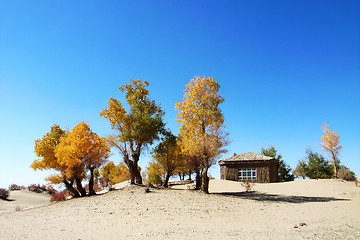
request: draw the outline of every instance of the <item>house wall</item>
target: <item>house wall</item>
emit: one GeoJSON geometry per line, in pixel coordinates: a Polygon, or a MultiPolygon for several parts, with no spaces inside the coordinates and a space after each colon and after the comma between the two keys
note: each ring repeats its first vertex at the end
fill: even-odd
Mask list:
{"type": "Polygon", "coordinates": [[[277,182],[278,180],[278,166],[276,161],[271,161],[273,162],[248,162],[240,164],[222,165],[220,167],[220,174],[221,179],[227,180],[240,181],[248,181],[253,182],[264,183],[277,182]],[[239,180],[238,177],[238,169],[241,168],[256,168],[257,179],[255,180],[239,180]]]}

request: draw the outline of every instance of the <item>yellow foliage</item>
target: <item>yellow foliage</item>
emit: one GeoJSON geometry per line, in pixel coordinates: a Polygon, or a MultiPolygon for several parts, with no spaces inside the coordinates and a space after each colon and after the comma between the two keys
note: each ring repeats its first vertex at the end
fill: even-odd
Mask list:
{"type": "Polygon", "coordinates": [[[174,108],[179,111],[177,115],[177,121],[181,126],[179,135],[182,143],[182,151],[187,154],[193,156],[198,156],[206,167],[210,167],[218,156],[225,151],[223,147],[228,143],[227,138],[227,133],[223,132],[224,117],[218,105],[224,102],[224,98],[218,93],[220,86],[215,80],[214,78],[196,77],[189,82],[186,86],[183,99],[181,103],[177,102],[174,108]]]}
{"type": "Polygon", "coordinates": [[[60,175],[52,175],[50,176],[46,178],[45,177],[45,181],[47,181],[51,183],[52,184],[61,184],[63,181],[63,177],[60,175]]]}
{"type": "Polygon", "coordinates": [[[323,134],[321,138],[322,142],[318,145],[322,146],[322,150],[325,152],[329,153],[329,154],[331,158],[330,162],[333,164],[334,168],[334,176],[337,177],[337,164],[340,162],[338,158],[339,150],[343,148],[341,147],[343,146],[339,145],[339,141],[340,137],[338,136],[336,131],[331,132],[328,125],[324,124],[322,127],[324,135],[323,134]]]}
{"type": "Polygon", "coordinates": [[[162,175],[161,167],[153,158],[151,162],[149,162],[149,166],[147,167],[148,177],[148,183],[155,185],[159,185],[163,182],[162,181],[161,177],[162,175]]]}
{"type": "Polygon", "coordinates": [[[56,147],[55,154],[58,160],[58,163],[62,166],[66,166],[66,168],[74,169],[75,171],[82,172],[86,169],[94,169],[100,167],[106,160],[109,157],[110,149],[107,142],[105,138],[101,138],[95,133],[90,130],[89,126],[85,123],[81,123],[74,127],[72,131],[68,133],[66,137],[61,138],[60,144],[56,147]]]}

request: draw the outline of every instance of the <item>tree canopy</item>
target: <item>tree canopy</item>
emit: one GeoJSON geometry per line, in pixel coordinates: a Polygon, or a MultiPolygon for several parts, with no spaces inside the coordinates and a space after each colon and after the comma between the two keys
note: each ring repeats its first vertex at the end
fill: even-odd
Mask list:
{"type": "Polygon", "coordinates": [[[270,146],[270,147],[266,149],[262,148],[261,151],[261,153],[262,155],[272,157],[278,160],[279,164],[278,171],[278,181],[282,182],[289,181],[293,181],[295,177],[293,176],[295,175],[291,174],[291,169],[285,162],[282,158],[282,156],[281,154],[277,154],[277,150],[272,146],[270,146]]]}
{"type": "Polygon", "coordinates": [[[159,105],[149,98],[149,91],[146,89],[150,83],[140,80],[131,80],[130,84],[123,85],[118,89],[122,92],[126,92],[125,96],[129,107],[127,112],[121,103],[121,102],[111,97],[108,103],[108,108],[104,109],[100,114],[100,116],[110,121],[111,128],[117,131],[116,135],[110,138],[111,145],[118,149],[123,156],[124,161],[128,167],[130,172],[131,183],[136,183],[141,184],[142,180],[141,175],[138,169],[138,163],[142,150],[153,143],[154,141],[159,139],[159,135],[163,132],[165,124],[163,121],[164,111],[162,111],[159,105]]]}
{"type": "Polygon", "coordinates": [[[81,183],[87,176],[86,172],[90,170],[89,183],[89,195],[95,194],[93,187],[94,176],[92,172],[103,164],[104,164],[110,153],[110,149],[105,138],[102,138],[95,134],[86,123],[80,123],[72,129],[72,131],[67,133],[61,129],[58,125],[54,125],[49,133],[45,134],[42,139],[35,140],[35,152],[40,159],[34,161],[31,166],[34,170],[53,169],[59,171],[59,175],[54,175],[49,177],[48,180],[58,183],[62,180],[68,190],[76,197],[80,196],[85,196],[86,192],[81,183]],[[76,184],[76,190],[73,186],[74,181],[76,184]]]}

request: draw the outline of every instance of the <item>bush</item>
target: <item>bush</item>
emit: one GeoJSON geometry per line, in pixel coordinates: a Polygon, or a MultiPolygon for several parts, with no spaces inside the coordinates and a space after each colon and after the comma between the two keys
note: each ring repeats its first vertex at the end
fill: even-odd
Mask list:
{"type": "Polygon", "coordinates": [[[9,186],[9,190],[13,191],[16,190],[21,190],[22,188],[22,187],[16,184],[12,184],[9,186]]]}
{"type": "Polygon", "coordinates": [[[44,185],[40,186],[40,184],[32,184],[28,186],[28,190],[36,193],[41,193],[47,190],[47,187],[44,185]]]}
{"type": "Polygon", "coordinates": [[[53,195],[59,192],[52,186],[48,186],[46,189],[46,190],[49,194],[53,195]]]}
{"type": "Polygon", "coordinates": [[[338,168],[338,172],[337,174],[338,178],[348,181],[355,181],[356,177],[355,178],[355,173],[351,171],[350,170],[350,169],[344,166],[340,166],[339,170],[338,168]]]}
{"type": "Polygon", "coordinates": [[[7,199],[9,196],[9,191],[5,190],[7,189],[1,188],[0,189],[0,198],[4,200],[8,200],[7,199]]]}
{"type": "Polygon", "coordinates": [[[243,181],[245,182],[241,182],[241,184],[245,189],[246,192],[248,192],[252,191],[254,184],[249,182],[250,181],[243,181]]]}
{"type": "Polygon", "coordinates": [[[53,201],[59,202],[57,201],[62,201],[66,200],[66,197],[64,193],[62,192],[56,192],[58,193],[54,193],[51,198],[50,201],[51,202],[55,202],[53,201]]]}

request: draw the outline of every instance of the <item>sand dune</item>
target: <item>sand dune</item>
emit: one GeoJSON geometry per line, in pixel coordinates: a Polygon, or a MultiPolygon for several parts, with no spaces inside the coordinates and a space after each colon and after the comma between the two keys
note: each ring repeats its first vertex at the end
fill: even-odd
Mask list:
{"type": "Polygon", "coordinates": [[[71,200],[22,211],[0,213],[0,239],[152,239],[360,239],[360,187],[356,187],[354,183],[344,182],[336,180],[302,180],[289,183],[255,184],[254,188],[255,192],[246,193],[240,183],[213,179],[210,183],[210,190],[212,194],[206,195],[192,190],[170,189],[152,189],[150,193],[145,193],[144,187],[130,186],[102,195],[71,200]],[[303,227],[299,223],[307,223],[303,227]]]}
{"type": "Polygon", "coordinates": [[[45,192],[43,193],[36,193],[28,191],[29,190],[21,189],[23,190],[11,191],[10,192],[9,201],[0,200],[0,213],[7,212],[11,212],[15,211],[28,209],[31,208],[50,204],[51,195],[45,192]]]}

